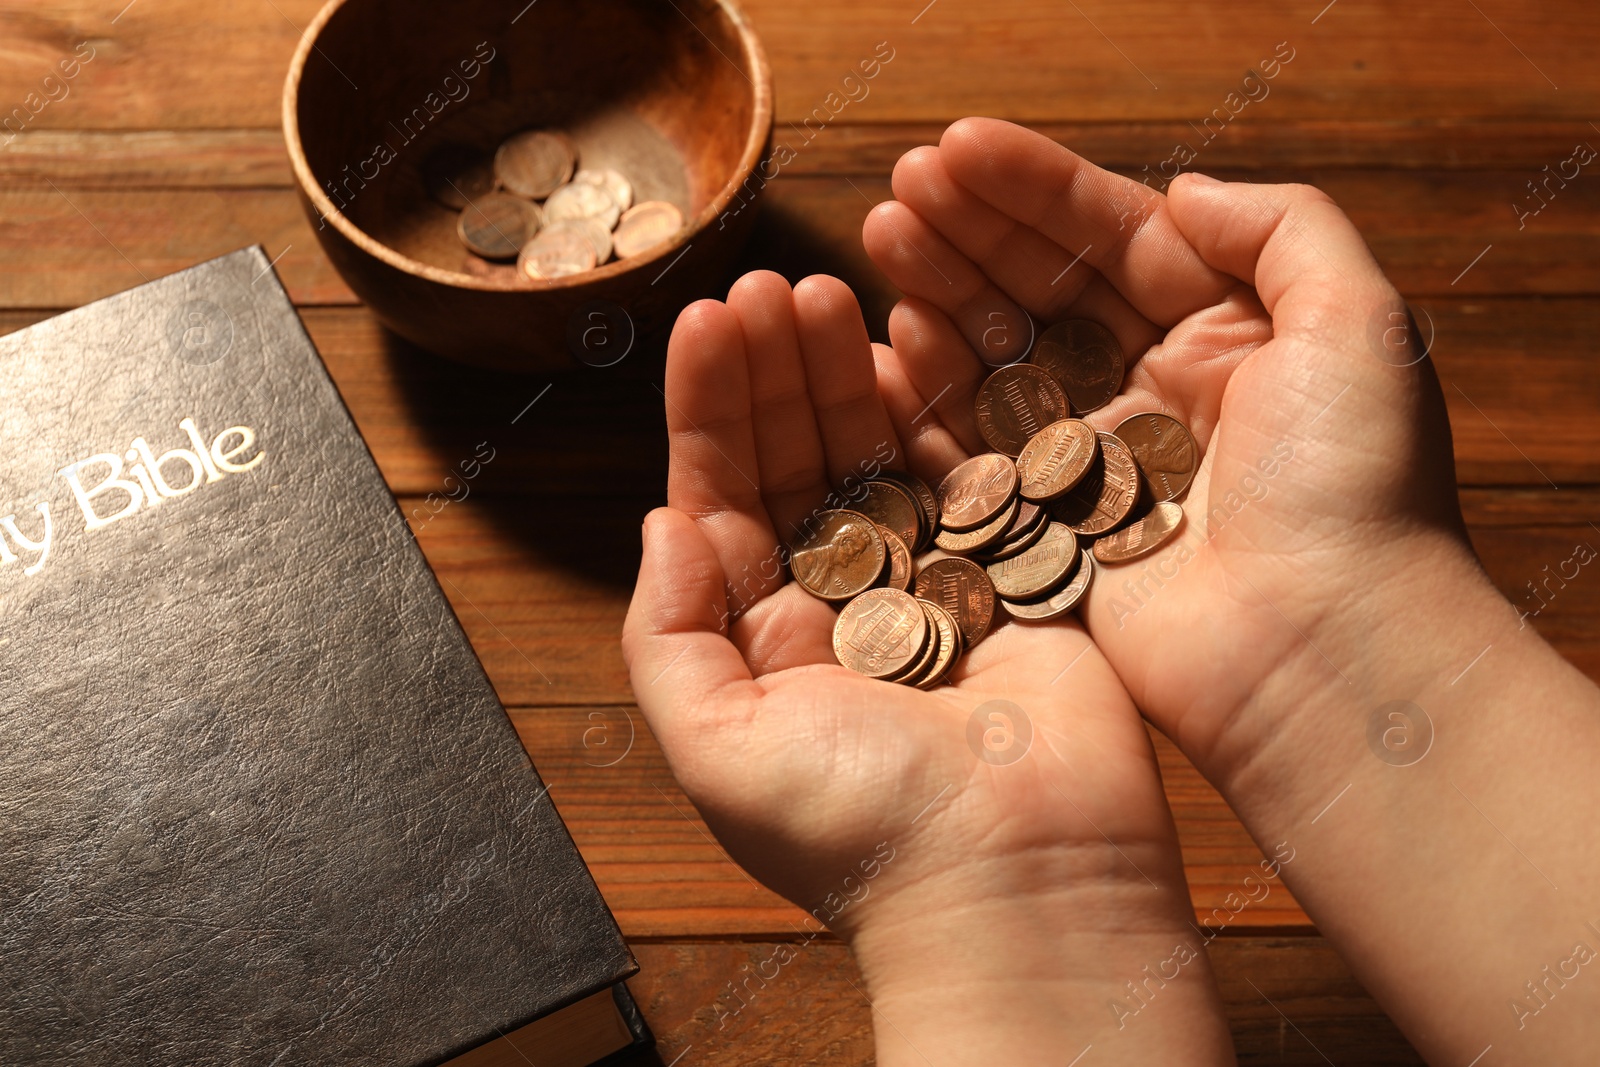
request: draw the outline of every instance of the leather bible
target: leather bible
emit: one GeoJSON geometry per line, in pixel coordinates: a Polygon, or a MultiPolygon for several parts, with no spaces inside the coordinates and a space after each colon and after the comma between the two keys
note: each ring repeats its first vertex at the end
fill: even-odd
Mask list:
{"type": "Polygon", "coordinates": [[[266,257],[258,247],[228,255],[0,338],[0,1003],[0,1064],[344,1064],[580,1067],[650,1039],[623,982],[638,967],[266,257]]]}

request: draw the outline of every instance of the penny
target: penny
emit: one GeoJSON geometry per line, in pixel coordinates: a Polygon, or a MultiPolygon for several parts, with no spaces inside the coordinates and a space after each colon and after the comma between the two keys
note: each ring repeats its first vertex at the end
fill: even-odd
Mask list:
{"type": "Polygon", "coordinates": [[[909,548],[903,539],[887,527],[880,525],[879,532],[885,544],[887,560],[885,566],[885,574],[882,578],[882,586],[909,592],[913,582],[915,571],[915,565],[909,548]]]}
{"type": "Polygon", "coordinates": [[[916,578],[915,596],[934,602],[951,614],[955,620],[964,648],[971,649],[987,634],[994,620],[997,599],[993,585],[983,568],[968,560],[951,557],[937,560],[925,566],[916,578]]]}
{"type": "Polygon", "coordinates": [[[1138,500],[1140,484],[1137,467],[1127,446],[1111,433],[1099,432],[1097,436],[1100,456],[1087,476],[1070,492],[1049,505],[1052,517],[1082,536],[1098,536],[1112,529],[1125,519],[1138,500]]]}
{"type": "Polygon", "coordinates": [[[1075,411],[1081,414],[1096,410],[1106,405],[1120,391],[1125,369],[1124,353],[1115,335],[1103,325],[1086,319],[1075,319],[1053,325],[1042,333],[1031,357],[1031,362],[1049,373],[1064,389],[1075,411]]]}
{"type": "Polygon", "coordinates": [[[1183,520],[1182,506],[1170,501],[1163,501],[1155,504],[1151,512],[1139,520],[1096,541],[1093,547],[1094,557],[1102,563],[1111,564],[1129,562],[1152,552],[1171,540],[1178,530],[1183,520]]]}
{"type": "Polygon", "coordinates": [[[1120,423],[1113,432],[1126,443],[1154,500],[1165,501],[1176,499],[1189,487],[1198,469],[1200,458],[1198,446],[1190,431],[1180,421],[1166,414],[1152,412],[1134,415],[1120,423]]]}
{"type": "Polygon", "coordinates": [[[964,652],[959,629],[953,616],[941,606],[931,601],[922,600],[925,612],[933,618],[939,645],[935,660],[922,679],[914,683],[917,688],[926,690],[931,689],[943,682],[964,652]]]}
{"type": "Polygon", "coordinates": [[[444,207],[459,211],[494,190],[495,180],[492,155],[466,145],[448,143],[433,151],[422,163],[422,177],[429,196],[444,207]]]}
{"type": "Polygon", "coordinates": [[[622,209],[606,187],[596,183],[574,181],[554,191],[545,202],[544,207],[547,219],[551,222],[572,219],[594,219],[609,233],[619,221],[622,209]]]}
{"type": "Polygon", "coordinates": [[[909,546],[917,542],[922,521],[920,508],[907,492],[894,484],[882,481],[869,481],[864,484],[863,496],[851,501],[851,509],[865,515],[894,532],[909,546]]]}
{"type": "Polygon", "coordinates": [[[457,233],[461,241],[474,253],[487,259],[500,260],[515,258],[519,252],[541,229],[542,215],[538,205],[505,193],[490,193],[476,200],[461,212],[457,225],[457,233]]]}
{"type": "Polygon", "coordinates": [[[940,636],[935,618],[927,602],[917,599],[915,602],[924,615],[927,625],[927,637],[922,650],[911,664],[881,679],[905,685],[915,685],[926,677],[934,666],[940,651],[940,636]]]}
{"type": "Polygon", "coordinates": [[[512,136],[499,146],[494,158],[494,172],[502,186],[515,195],[536,200],[546,198],[571,179],[576,161],[574,146],[565,134],[547,131],[525,131],[512,136]]]}
{"type": "Polygon", "coordinates": [[[951,470],[940,483],[937,493],[941,524],[945,530],[956,533],[988,524],[1014,497],[1018,482],[1015,464],[1006,456],[990,453],[972,457],[951,470]]]}
{"type": "Polygon", "coordinates": [[[1045,509],[1035,504],[1019,499],[1017,517],[1002,535],[999,541],[972,555],[985,564],[1009,558],[1027,550],[1041,538],[1050,524],[1049,516],[1045,509]]]}
{"type": "Polygon", "coordinates": [[[611,232],[602,224],[602,220],[591,218],[565,220],[559,224],[578,228],[595,248],[597,265],[605,263],[611,258],[613,245],[611,232]]]}
{"type": "Polygon", "coordinates": [[[942,550],[957,555],[975,554],[999,543],[1016,516],[1020,501],[1014,498],[989,524],[967,531],[958,532],[943,530],[935,537],[934,544],[942,550]]]}
{"type": "Polygon", "coordinates": [[[925,651],[929,638],[928,618],[916,599],[908,593],[893,589],[872,589],[862,593],[846,605],[835,624],[832,643],[838,662],[858,673],[874,678],[892,677],[911,667],[925,651]]]}
{"type": "Polygon", "coordinates": [[[1019,620],[1036,621],[1056,618],[1071,611],[1080,604],[1091,585],[1096,572],[1096,565],[1089,549],[1082,549],[1075,573],[1070,580],[1057,591],[1036,601],[1024,603],[1008,601],[1000,601],[1007,613],[1019,620]]]}
{"type": "Polygon", "coordinates": [[[917,543],[911,547],[913,551],[919,553],[927,549],[939,525],[939,510],[937,500],[932,490],[920,479],[906,472],[883,468],[873,480],[889,481],[908,491],[919,506],[924,518],[917,543]]]}
{"type": "Polygon", "coordinates": [[[1030,549],[1009,559],[989,564],[986,570],[997,593],[1002,599],[1026,601],[1045,595],[1067,578],[1077,561],[1079,550],[1076,537],[1070,529],[1057,522],[1052,522],[1042,538],[1030,549]]]}
{"type": "Polygon", "coordinates": [[[975,407],[979,431],[990,447],[1007,456],[1016,457],[1033,437],[1047,426],[1071,415],[1068,396],[1054,377],[1039,367],[1020,363],[1003,367],[991,373],[978,390],[975,407]]]}
{"type": "Polygon", "coordinates": [[[1092,466],[1098,451],[1095,429],[1081,419],[1069,418],[1050,424],[1031,439],[1018,456],[1019,493],[1026,499],[1039,502],[1049,501],[1065,494],[1080,482],[1092,466]]]}
{"type": "Polygon", "coordinates": [[[573,182],[587,182],[603,185],[611,194],[621,211],[625,211],[632,206],[634,193],[632,185],[627,178],[615,169],[608,168],[601,170],[580,170],[573,177],[573,182]]]}
{"type": "Polygon", "coordinates": [[[559,278],[593,269],[598,259],[595,247],[580,222],[568,220],[550,225],[539,232],[522,250],[518,263],[519,268],[528,278],[539,279],[559,278]]]}
{"type": "Polygon", "coordinates": [[[884,570],[887,550],[876,525],[869,518],[856,512],[841,509],[822,511],[808,536],[791,550],[790,570],[797,583],[817,597],[831,601],[845,601],[869,589],[884,570]]]}
{"type": "Polygon", "coordinates": [[[672,238],[684,227],[683,215],[675,205],[662,201],[649,201],[631,208],[622,215],[613,238],[618,258],[628,258],[642,253],[672,238]]]}

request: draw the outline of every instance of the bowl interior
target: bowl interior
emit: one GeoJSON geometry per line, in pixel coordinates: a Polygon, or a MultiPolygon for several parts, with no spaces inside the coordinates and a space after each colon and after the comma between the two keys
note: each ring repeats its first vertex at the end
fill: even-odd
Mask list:
{"type": "MultiPolygon", "coordinates": [[[[483,281],[454,232],[458,213],[432,200],[423,181],[423,162],[439,148],[460,143],[490,152],[511,134],[531,127],[562,129],[576,141],[581,168],[616,168],[635,184],[635,202],[665,199],[693,220],[738,172],[756,109],[752,73],[737,26],[719,4],[705,0],[554,0],[442,4],[428,0],[343,0],[326,18],[301,74],[295,116],[306,161],[320,188],[353,225],[409,259],[451,272],[470,271],[483,281]]],[[[501,282],[518,284],[515,268],[498,267],[501,282]]]]}

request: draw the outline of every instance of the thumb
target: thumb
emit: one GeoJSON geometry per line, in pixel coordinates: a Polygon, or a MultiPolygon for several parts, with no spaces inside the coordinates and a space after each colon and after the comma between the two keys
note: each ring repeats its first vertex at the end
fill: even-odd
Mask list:
{"type": "Polygon", "coordinates": [[[727,610],[723,570],[709,541],[690,516],[665,506],[652,511],[644,521],[642,566],[624,627],[622,645],[636,701],[669,758],[694,751],[690,738],[722,725],[729,710],[743,707],[759,693],[746,663],[726,636],[727,610]]]}
{"type": "Polygon", "coordinates": [[[1346,344],[1378,308],[1400,305],[1399,297],[1352,222],[1324,192],[1308,185],[1259,185],[1251,183],[1225,183],[1202,175],[1186,174],[1171,184],[1168,207],[1179,230],[1208,264],[1253,286],[1274,320],[1275,335],[1308,334],[1307,339],[1346,344]]]}
{"type": "Polygon", "coordinates": [[[1422,512],[1453,527],[1459,524],[1449,423],[1436,372],[1402,298],[1384,274],[1355,225],[1324,192],[1309,186],[1229,183],[1190,173],[1172,183],[1168,206],[1179,230],[1208,264],[1254,287],[1272,319],[1273,341],[1251,355],[1229,385],[1223,413],[1243,447],[1260,448],[1285,437],[1312,445],[1307,469],[1342,469],[1372,502],[1399,511],[1422,512]]]}

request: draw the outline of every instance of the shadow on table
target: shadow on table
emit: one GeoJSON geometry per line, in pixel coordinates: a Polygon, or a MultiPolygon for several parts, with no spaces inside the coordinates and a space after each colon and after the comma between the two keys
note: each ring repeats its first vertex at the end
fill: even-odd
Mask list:
{"type": "MultiPolygon", "coordinates": [[[[563,566],[620,589],[632,587],[640,554],[637,527],[649,508],[665,503],[667,456],[663,377],[666,341],[642,339],[620,364],[609,367],[574,366],[560,373],[529,375],[483,370],[445,361],[386,331],[388,364],[415,428],[442,469],[477,472],[464,489],[509,537],[563,566]]],[[[797,218],[771,209],[758,218],[754,237],[732,274],[707,290],[721,299],[736,276],[753,269],[774,269],[793,281],[812,273],[832,273],[865,290],[871,281],[851,276],[858,271],[805,232],[797,218]]],[[[464,491],[460,480],[426,489],[442,497],[464,491]]],[[[883,322],[872,309],[884,299],[881,293],[869,300],[868,322],[883,322]]],[[[408,510],[426,503],[407,499],[408,510]]]]}

